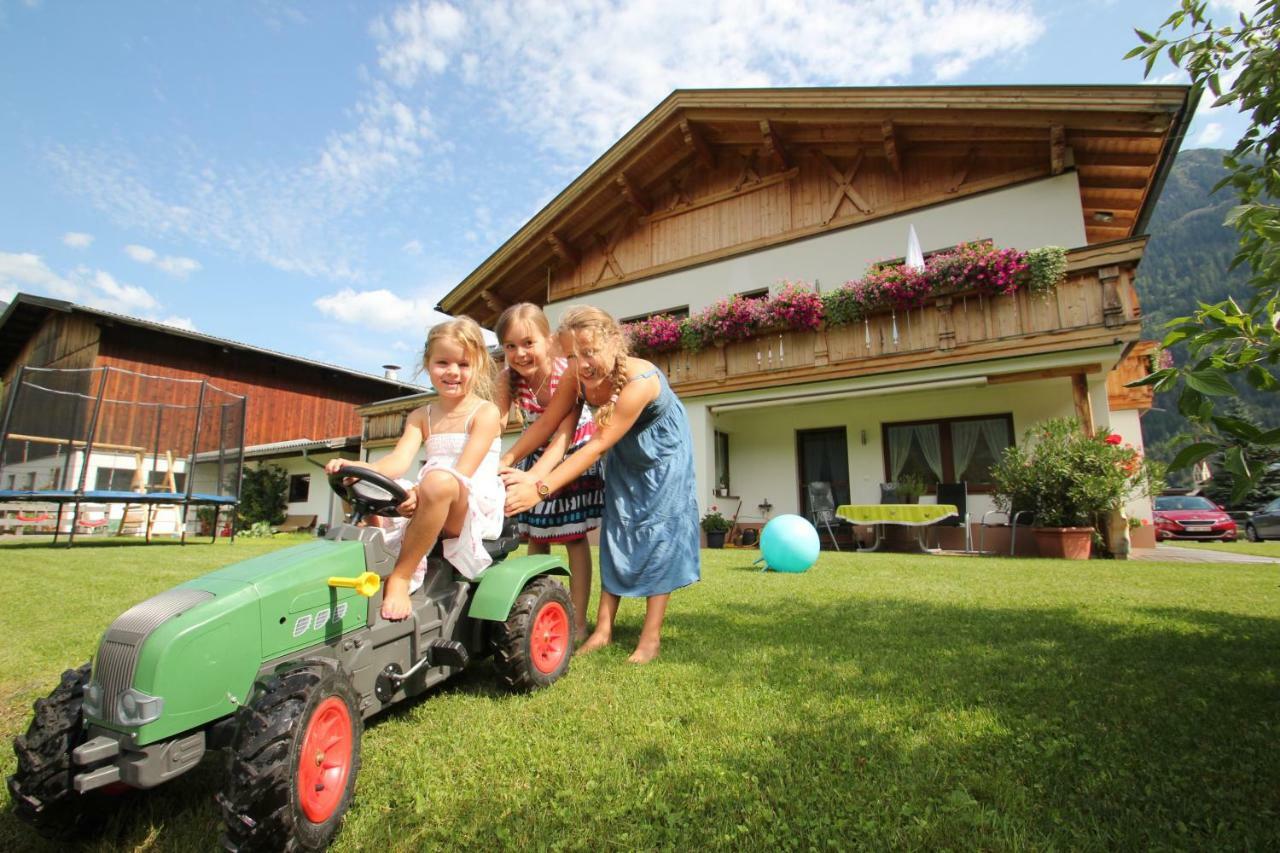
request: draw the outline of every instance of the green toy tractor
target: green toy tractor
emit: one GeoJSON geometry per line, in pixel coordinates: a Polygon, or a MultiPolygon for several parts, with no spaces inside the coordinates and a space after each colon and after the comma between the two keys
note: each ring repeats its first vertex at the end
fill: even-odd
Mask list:
{"type": "Polygon", "coordinates": [[[230,752],[224,788],[217,796],[225,820],[224,843],[231,850],[315,850],[327,847],[350,805],[359,766],[363,721],[457,673],[478,657],[491,656],[497,677],[510,689],[527,690],[549,685],[566,672],[572,651],[572,604],[563,585],[549,576],[568,574],[559,558],[532,556],[502,560],[518,543],[510,533],[485,544],[495,561],[476,580],[467,580],[435,552],[408,619],[394,623],[380,618],[380,580],[395,565],[380,528],[357,525],[368,515],[392,516],[407,494],[394,480],[354,466],[330,476],[330,485],[353,506],[352,523],[337,525],[321,540],[234,564],[168,590],[129,609],[106,629],[92,663],[66,672],[52,694],[36,702],[29,730],[13,742],[19,765],[7,784],[17,812],[47,835],[64,836],[93,828],[123,790],[152,788],[191,770],[214,748],[230,752]]]}

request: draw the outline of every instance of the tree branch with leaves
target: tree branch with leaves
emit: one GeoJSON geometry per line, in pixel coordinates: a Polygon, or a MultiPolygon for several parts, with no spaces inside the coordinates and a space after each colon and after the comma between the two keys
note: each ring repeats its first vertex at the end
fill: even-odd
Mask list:
{"type": "Polygon", "coordinates": [[[1280,206],[1280,96],[1280,0],[1260,0],[1251,15],[1243,13],[1226,27],[1215,24],[1207,15],[1208,0],[1184,0],[1154,33],[1136,30],[1140,43],[1125,57],[1143,59],[1148,77],[1161,56],[1189,73],[1193,87],[1214,97],[1213,107],[1234,106],[1251,117],[1248,128],[1223,162],[1229,174],[1213,190],[1230,186],[1240,200],[1225,222],[1239,232],[1239,247],[1230,267],[1246,266],[1250,269],[1249,292],[1216,304],[1200,303],[1195,314],[1168,322],[1163,348],[1181,347],[1185,356],[1181,364],[1157,370],[1136,384],[1150,384],[1158,391],[1178,391],[1178,410],[1193,422],[1199,435],[1180,450],[1170,467],[1188,467],[1217,453],[1235,478],[1234,500],[1244,496],[1266,473],[1258,450],[1280,446],[1280,428],[1269,429],[1219,411],[1218,400],[1235,398],[1237,380],[1266,392],[1280,391],[1276,372],[1280,359],[1280,206]]]}

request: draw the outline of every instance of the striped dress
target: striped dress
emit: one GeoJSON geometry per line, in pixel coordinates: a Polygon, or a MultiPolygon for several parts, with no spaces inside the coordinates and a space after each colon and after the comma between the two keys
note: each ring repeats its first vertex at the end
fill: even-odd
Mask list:
{"type": "MultiPolygon", "coordinates": [[[[604,504],[604,484],[601,463],[597,461],[576,480],[527,511],[516,516],[519,532],[533,543],[556,543],[576,540],[599,526],[604,504]]],[[[535,392],[521,376],[516,380],[515,401],[525,419],[526,429],[546,410],[537,400],[535,392]]],[[[581,447],[595,434],[595,424],[587,407],[583,405],[576,429],[565,457],[581,447]]],[[[555,358],[548,382],[550,393],[553,398],[561,378],[567,367],[567,359],[555,358]]],[[[542,455],[545,448],[540,448],[515,465],[518,469],[529,471],[542,455]]]]}

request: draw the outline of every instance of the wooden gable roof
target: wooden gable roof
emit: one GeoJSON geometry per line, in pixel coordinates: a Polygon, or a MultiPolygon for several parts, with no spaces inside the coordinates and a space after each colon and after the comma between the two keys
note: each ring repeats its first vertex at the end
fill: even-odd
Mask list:
{"type": "Polygon", "coordinates": [[[1086,235],[1091,245],[1141,234],[1194,109],[1196,97],[1189,86],[1127,86],[952,87],[684,90],[673,92],[443,299],[439,311],[470,315],[488,325],[506,305],[522,300],[542,304],[922,207],[1074,169],[1077,173],[1086,235]]]}

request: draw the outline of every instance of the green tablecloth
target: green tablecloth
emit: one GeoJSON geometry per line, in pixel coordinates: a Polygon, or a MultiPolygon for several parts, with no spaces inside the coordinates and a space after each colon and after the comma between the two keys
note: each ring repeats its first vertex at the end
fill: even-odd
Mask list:
{"type": "Polygon", "coordinates": [[[863,505],[839,505],[836,510],[837,515],[856,524],[865,525],[891,524],[909,526],[927,526],[958,514],[958,508],[953,505],[919,504],[865,504],[863,505]]]}

